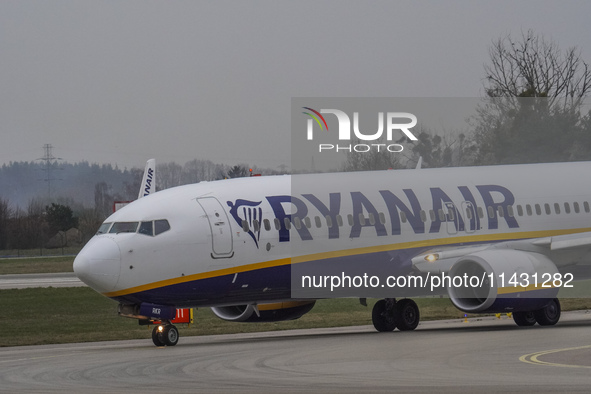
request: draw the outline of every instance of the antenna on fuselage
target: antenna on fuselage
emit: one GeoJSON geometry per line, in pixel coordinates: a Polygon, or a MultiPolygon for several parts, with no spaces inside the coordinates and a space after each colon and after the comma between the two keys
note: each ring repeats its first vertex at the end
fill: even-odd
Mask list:
{"type": "Polygon", "coordinates": [[[153,193],[156,191],[155,180],[155,169],[156,171],[155,163],[155,159],[151,159],[147,161],[140,188],[140,190],[138,195],[138,199],[153,193]]]}
{"type": "Polygon", "coordinates": [[[421,169],[422,167],[422,160],[423,162],[422,156],[420,156],[415,169],[421,169]]]}

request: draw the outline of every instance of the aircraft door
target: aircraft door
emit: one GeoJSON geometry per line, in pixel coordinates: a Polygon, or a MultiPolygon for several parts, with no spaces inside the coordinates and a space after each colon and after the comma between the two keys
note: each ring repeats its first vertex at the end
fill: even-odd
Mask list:
{"type": "Polygon", "coordinates": [[[478,227],[479,223],[478,218],[476,215],[476,211],[472,203],[468,201],[463,201],[461,204],[461,209],[459,209],[451,202],[445,202],[446,218],[446,227],[448,234],[453,235],[460,233],[473,233],[478,227]]]}
{"type": "Polygon", "coordinates": [[[478,228],[479,222],[476,211],[473,204],[469,201],[463,201],[461,205],[462,207],[462,213],[464,217],[464,228],[466,233],[474,233],[478,228]]]}
{"type": "Polygon", "coordinates": [[[214,197],[207,197],[203,198],[198,198],[197,201],[205,212],[210,227],[212,238],[212,251],[211,256],[214,258],[229,258],[233,256],[233,246],[232,233],[228,217],[220,202],[214,197]]]}
{"type": "Polygon", "coordinates": [[[448,234],[453,235],[457,234],[460,229],[459,222],[459,213],[455,205],[451,202],[445,202],[445,207],[446,227],[448,234]]]}

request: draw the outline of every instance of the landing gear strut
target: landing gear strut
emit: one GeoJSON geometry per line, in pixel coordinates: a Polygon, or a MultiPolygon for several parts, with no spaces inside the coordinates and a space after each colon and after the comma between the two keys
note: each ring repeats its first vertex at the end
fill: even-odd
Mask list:
{"type": "Polygon", "coordinates": [[[174,346],[178,343],[179,337],[178,329],[173,325],[169,323],[155,326],[152,332],[152,338],[154,345],[159,347],[164,346],[174,346]]]}
{"type": "Polygon", "coordinates": [[[377,331],[384,332],[393,331],[397,326],[400,331],[413,330],[418,326],[420,318],[420,313],[418,307],[414,301],[410,299],[404,299],[397,302],[394,298],[379,300],[374,306],[372,312],[372,322],[377,331]]]}

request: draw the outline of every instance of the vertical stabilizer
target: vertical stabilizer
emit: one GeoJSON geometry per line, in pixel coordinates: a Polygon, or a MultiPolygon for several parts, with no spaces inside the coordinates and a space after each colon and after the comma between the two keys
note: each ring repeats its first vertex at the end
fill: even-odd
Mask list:
{"type": "Polygon", "coordinates": [[[156,191],[155,182],[155,169],[156,171],[155,163],[155,159],[151,159],[147,161],[140,188],[138,199],[153,193],[156,191]]]}

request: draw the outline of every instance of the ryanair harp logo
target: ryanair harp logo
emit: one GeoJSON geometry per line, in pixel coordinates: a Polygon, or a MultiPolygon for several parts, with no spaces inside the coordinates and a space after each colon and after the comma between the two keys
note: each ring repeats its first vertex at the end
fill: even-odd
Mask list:
{"type": "Polygon", "coordinates": [[[257,248],[260,246],[258,244],[260,239],[262,218],[262,208],[260,207],[261,201],[256,202],[242,199],[237,199],[235,203],[228,201],[226,202],[230,208],[230,213],[240,227],[243,227],[243,221],[247,221],[249,230],[248,233],[252,238],[257,248]],[[255,220],[257,224],[255,226],[255,220]]]}

